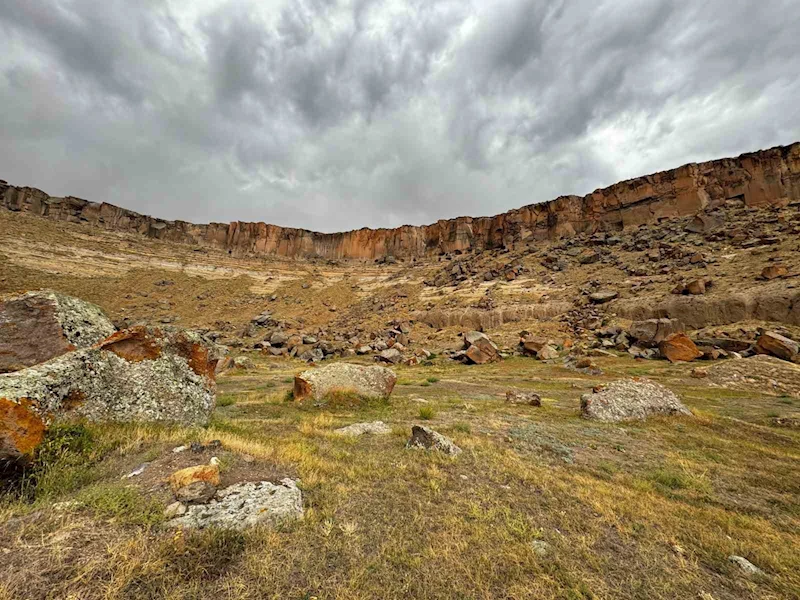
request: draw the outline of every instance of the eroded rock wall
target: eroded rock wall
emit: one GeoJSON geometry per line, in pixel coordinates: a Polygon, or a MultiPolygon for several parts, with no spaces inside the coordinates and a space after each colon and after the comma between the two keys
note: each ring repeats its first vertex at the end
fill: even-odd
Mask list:
{"type": "Polygon", "coordinates": [[[748,207],[783,204],[800,199],[800,146],[800,142],[791,145],[703,163],[693,163],[675,169],[622,182],[584,196],[563,196],[549,202],[534,204],[491,217],[463,217],[440,221],[428,226],[405,226],[393,229],[363,229],[340,233],[326,234],[262,223],[235,222],[197,225],[182,221],[164,221],[105,203],[95,203],[73,197],[57,198],[33,188],[12,186],[0,181],[0,207],[14,211],[21,211],[61,221],[89,224],[111,230],[138,233],[162,240],[223,248],[236,255],[274,255],[293,258],[321,257],[326,258],[373,259],[385,257],[410,258],[449,252],[513,246],[527,241],[565,237],[584,232],[612,231],[668,218],[688,215],[720,205],[730,199],[742,200],[748,207]]]}

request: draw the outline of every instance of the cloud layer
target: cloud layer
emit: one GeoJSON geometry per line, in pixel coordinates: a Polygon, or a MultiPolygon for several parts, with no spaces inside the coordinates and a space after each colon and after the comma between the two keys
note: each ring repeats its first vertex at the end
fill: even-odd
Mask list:
{"type": "Polygon", "coordinates": [[[800,140],[800,4],[794,0],[604,0],[193,0],[0,0],[0,177],[12,183],[117,204],[158,217],[196,221],[257,220],[324,231],[420,224],[461,215],[486,215],[570,193],[583,194],[616,181],[684,164],[800,140]]]}

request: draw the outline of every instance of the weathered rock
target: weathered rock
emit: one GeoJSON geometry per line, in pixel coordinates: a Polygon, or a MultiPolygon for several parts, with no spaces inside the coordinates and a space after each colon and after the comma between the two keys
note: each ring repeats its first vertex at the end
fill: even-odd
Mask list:
{"type": "Polygon", "coordinates": [[[402,354],[400,350],[396,347],[392,347],[379,353],[377,358],[382,362],[392,364],[396,364],[402,361],[402,354]]]}
{"type": "Polygon", "coordinates": [[[334,430],[337,434],[354,437],[366,434],[381,435],[391,433],[391,429],[383,421],[374,421],[376,422],[357,423],[334,430]]]}
{"type": "Polygon", "coordinates": [[[173,492],[177,493],[180,489],[195,483],[202,482],[207,483],[216,488],[220,482],[220,473],[218,464],[207,464],[189,467],[179,470],[171,474],[169,478],[169,482],[173,492]]]}
{"type": "Polygon", "coordinates": [[[321,400],[328,394],[332,392],[351,392],[366,398],[389,398],[396,382],[396,375],[392,370],[379,366],[364,366],[346,363],[336,363],[327,366],[305,371],[294,378],[294,398],[299,401],[310,397],[316,400],[321,400]]]}
{"type": "Polygon", "coordinates": [[[22,458],[29,455],[41,440],[47,425],[57,419],[77,417],[95,421],[165,421],[183,424],[206,424],[215,404],[215,390],[214,371],[216,363],[199,339],[187,333],[164,333],[159,330],[138,327],[118,332],[90,348],[74,351],[39,365],[16,372],[0,375],[0,458],[22,458]]]}
{"type": "Polygon", "coordinates": [[[706,293],[706,282],[701,279],[697,279],[691,281],[686,284],[685,289],[686,293],[693,295],[701,295],[706,293]]]}
{"type": "Polygon", "coordinates": [[[475,331],[471,331],[464,335],[464,344],[465,356],[472,364],[483,364],[496,361],[500,359],[499,350],[497,346],[483,333],[475,331]]]}
{"type": "Polygon", "coordinates": [[[796,342],[786,337],[774,332],[766,332],[758,338],[756,345],[756,351],[762,354],[769,354],[777,357],[783,360],[791,361],[800,351],[800,345],[796,342]]]}
{"type": "Polygon", "coordinates": [[[762,270],[761,275],[761,279],[766,280],[771,280],[788,276],[788,271],[785,265],[768,265],[762,270]]]}
{"type": "Polygon", "coordinates": [[[233,364],[235,368],[243,370],[250,370],[255,369],[255,364],[251,358],[244,356],[238,356],[233,360],[233,364]]]}
{"type": "Polygon", "coordinates": [[[554,360],[558,358],[559,354],[558,350],[554,347],[550,345],[546,345],[537,352],[536,357],[540,360],[554,360]]]}
{"type": "Polygon", "coordinates": [[[678,320],[674,319],[660,318],[662,319],[650,319],[642,321],[636,321],[632,323],[628,331],[629,335],[641,344],[650,345],[654,345],[659,343],[671,335],[685,331],[684,327],[678,320]]]}
{"type": "Polygon", "coordinates": [[[166,522],[168,526],[179,528],[202,529],[209,527],[240,530],[259,525],[277,525],[298,519],[303,515],[302,494],[293,479],[282,479],[279,486],[266,481],[258,482],[239,483],[218,491],[213,499],[208,504],[188,506],[184,515],[166,522]]]}
{"type": "Polygon", "coordinates": [[[659,343],[659,350],[662,356],[671,362],[689,362],[704,355],[686,334],[682,333],[677,333],[671,335],[663,341],[659,343]]]}
{"type": "Polygon", "coordinates": [[[412,427],[412,433],[411,437],[407,443],[405,448],[414,449],[420,449],[435,450],[451,456],[456,456],[463,451],[448,438],[437,432],[427,427],[416,425],[412,427]]]}
{"type": "Polygon", "coordinates": [[[79,299],[55,292],[44,290],[11,297],[0,302],[0,373],[11,372],[41,363],[76,349],[89,347],[114,333],[115,327],[99,307],[79,299]]]}
{"type": "Polygon", "coordinates": [[[537,393],[530,391],[510,390],[506,392],[506,401],[515,404],[525,404],[533,406],[541,406],[541,397],[537,393]]]}
{"type": "Polygon", "coordinates": [[[671,390],[659,384],[643,379],[638,380],[629,379],[616,381],[603,387],[600,391],[583,395],[581,399],[581,409],[584,417],[609,422],[616,422],[630,420],[641,420],[653,415],[691,415],[691,413],[671,390]]]}
{"type": "Polygon", "coordinates": [[[757,567],[749,561],[741,556],[732,555],[727,558],[728,560],[733,563],[745,574],[749,576],[761,576],[765,575],[764,571],[757,567]]]}
{"type": "Polygon", "coordinates": [[[590,294],[589,297],[590,301],[595,304],[604,304],[611,301],[615,299],[619,296],[618,292],[611,290],[607,291],[601,291],[590,294]]]}

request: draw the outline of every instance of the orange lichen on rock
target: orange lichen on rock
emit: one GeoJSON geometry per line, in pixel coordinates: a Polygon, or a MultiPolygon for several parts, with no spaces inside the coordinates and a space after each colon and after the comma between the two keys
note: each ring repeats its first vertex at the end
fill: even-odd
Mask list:
{"type": "Polygon", "coordinates": [[[11,401],[5,398],[0,398],[0,459],[12,459],[29,458],[44,438],[46,427],[43,419],[31,409],[32,403],[27,399],[21,399],[17,402],[11,401]]]}

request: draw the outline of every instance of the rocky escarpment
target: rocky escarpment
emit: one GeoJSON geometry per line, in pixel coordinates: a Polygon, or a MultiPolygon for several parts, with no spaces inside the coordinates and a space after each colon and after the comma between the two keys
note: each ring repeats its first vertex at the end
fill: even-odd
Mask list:
{"type": "Polygon", "coordinates": [[[106,203],[96,203],[72,197],[56,198],[34,188],[12,186],[0,181],[0,206],[11,211],[21,211],[61,221],[81,223],[124,232],[136,232],[162,240],[223,248],[237,255],[273,255],[296,258],[322,257],[327,258],[374,259],[386,257],[411,258],[442,253],[508,247],[537,240],[561,238],[585,232],[614,231],[715,208],[730,199],[742,200],[747,206],[781,205],[800,198],[800,142],[791,145],[703,163],[693,163],[675,169],[622,182],[584,196],[563,196],[549,202],[531,205],[491,217],[461,217],[424,226],[405,226],[393,229],[363,229],[340,233],[326,234],[262,223],[233,222],[198,225],[182,221],[164,221],[106,203]]]}

